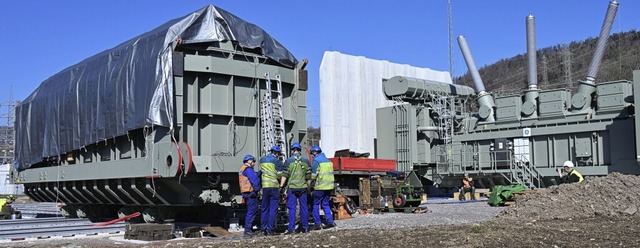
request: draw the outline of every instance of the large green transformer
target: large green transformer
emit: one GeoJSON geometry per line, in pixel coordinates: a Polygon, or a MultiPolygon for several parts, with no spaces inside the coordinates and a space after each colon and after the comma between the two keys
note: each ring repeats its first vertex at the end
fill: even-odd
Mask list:
{"type": "Polygon", "coordinates": [[[490,187],[496,184],[519,183],[531,188],[543,187],[559,183],[557,169],[562,167],[564,161],[573,161],[579,172],[586,176],[597,176],[615,172],[640,174],[639,124],[635,119],[640,114],[634,104],[640,102],[640,71],[634,71],[633,81],[625,80],[595,83],[598,69],[618,4],[615,0],[609,6],[603,27],[587,77],[573,95],[570,89],[541,90],[537,88],[535,49],[532,15],[527,17],[527,34],[529,62],[529,85],[522,94],[509,96],[495,97],[486,92],[464,37],[458,39],[464,56],[475,83],[475,91],[469,87],[457,85],[443,87],[443,83],[403,77],[396,77],[383,81],[384,91],[388,99],[395,100],[400,104],[377,109],[377,157],[397,160],[399,170],[418,172],[438,185],[448,187],[459,185],[463,174],[467,173],[477,178],[480,186],[490,187]],[[468,106],[471,100],[477,100],[477,112],[472,112],[468,106]]]}
{"type": "Polygon", "coordinates": [[[213,212],[199,206],[230,206],[241,200],[238,182],[238,173],[245,155],[261,156],[269,145],[289,146],[292,142],[305,142],[307,73],[304,69],[307,61],[299,62],[279,43],[260,28],[214,6],[208,6],[189,15],[169,22],[153,30],[68,68],[47,80],[28,98],[18,106],[16,119],[18,160],[11,175],[13,182],[25,185],[25,194],[38,201],[64,202],[70,214],[105,217],[119,210],[121,214],[143,210],[148,221],[193,214],[201,209],[200,214],[213,212]],[[278,142],[266,144],[265,136],[280,133],[278,142]],[[281,117],[274,123],[266,123],[265,114],[281,117]]]}

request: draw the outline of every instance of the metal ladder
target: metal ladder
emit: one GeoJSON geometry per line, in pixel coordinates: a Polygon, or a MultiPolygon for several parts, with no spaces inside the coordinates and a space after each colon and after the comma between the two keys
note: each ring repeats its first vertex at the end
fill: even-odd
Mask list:
{"type": "Polygon", "coordinates": [[[438,119],[437,127],[439,127],[438,134],[440,139],[444,142],[444,146],[439,146],[440,148],[439,154],[442,155],[438,161],[441,165],[441,166],[445,166],[448,171],[449,166],[452,166],[453,159],[452,155],[453,149],[453,117],[455,113],[454,104],[454,98],[447,95],[443,95],[433,94],[434,98],[433,99],[432,108],[436,112],[438,119]]]}
{"type": "Polygon", "coordinates": [[[535,165],[533,165],[529,162],[528,158],[522,157],[517,157],[511,154],[510,155],[510,168],[508,173],[500,173],[509,183],[514,184],[520,184],[530,189],[532,189],[544,187],[544,183],[542,180],[542,175],[535,165]]]}
{"type": "Polygon", "coordinates": [[[275,91],[272,87],[273,82],[269,73],[265,73],[266,91],[261,101],[261,129],[263,150],[267,155],[272,146],[277,145],[281,147],[283,157],[286,159],[287,155],[286,137],[283,108],[282,83],[279,74],[275,76],[276,86],[275,91]]]}

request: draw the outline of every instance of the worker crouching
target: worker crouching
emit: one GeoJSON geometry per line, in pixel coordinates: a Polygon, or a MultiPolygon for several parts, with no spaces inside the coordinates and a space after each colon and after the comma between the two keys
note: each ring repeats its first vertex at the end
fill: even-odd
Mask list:
{"type": "Polygon", "coordinates": [[[557,170],[559,176],[562,182],[562,183],[566,183],[581,182],[584,180],[583,176],[576,170],[573,168],[575,167],[572,161],[565,161],[563,165],[563,168],[567,175],[563,175],[562,171],[559,167],[557,170]]]}
{"type": "Polygon", "coordinates": [[[465,193],[469,192],[471,200],[476,200],[475,195],[475,189],[474,185],[473,178],[471,177],[466,173],[465,172],[464,177],[462,180],[463,185],[460,189],[459,198],[460,201],[466,200],[465,193]]]}
{"type": "MultiPolygon", "coordinates": [[[[15,197],[12,195],[8,195],[4,198],[0,198],[0,211],[5,212],[4,210],[5,205],[8,206],[14,202],[15,201],[15,197]]],[[[10,209],[7,211],[10,212],[10,209]]],[[[8,214],[10,214],[9,212],[8,214]]]]}

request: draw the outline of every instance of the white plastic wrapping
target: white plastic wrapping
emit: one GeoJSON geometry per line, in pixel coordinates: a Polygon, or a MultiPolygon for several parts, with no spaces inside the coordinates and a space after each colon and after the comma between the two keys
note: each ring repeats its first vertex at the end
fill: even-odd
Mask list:
{"type": "Polygon", "coordinates": [[[369,152],[374,155],[374,139],[376,135],[376,122],[375,109],[392,105],[392,101],[386,100],[382,90],[382,79],[397,76],[404,76],[435,81],[451,83],[451,77],[448,72],[438,71],[385,61],[371,59],[361,56],[348,55],[333,51],[326,51],[324,55],[320,67],[320,118],[322,146],[323,151],[331,158],[336,150],[349,149],[358,152],[369,152]]]}

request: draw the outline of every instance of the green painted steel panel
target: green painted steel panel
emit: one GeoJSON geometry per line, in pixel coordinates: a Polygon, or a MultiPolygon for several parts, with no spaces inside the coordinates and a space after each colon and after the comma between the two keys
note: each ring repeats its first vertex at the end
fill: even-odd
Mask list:
{"type": "MultiPolygon", "coordinates": [[[[633,97],[634,103],[640,103],[640,70],[637,70],[633,71],[633,88],[634,86],[633,92],[634,96],[633,97]]],[[[640,165],[640,134],[640,121],[635,121],[635,139],[636,155],[636,159],[640,165]]],[[[638,117],[639,115],[640,117],[640,108],[636,106],[634,109],[634,116],[638,117]]]]}
{"type": "Polygon", "coordinates": [[[376,109],[377,140],[376,145],[377,143],[377,158],[386,159],[397,159],[395,150],[396,150],[395,132],[391,130],[395,130],[395,120],[396,120],[394,108],[392,107],[386,107],[382,108],[376,109]]]}

